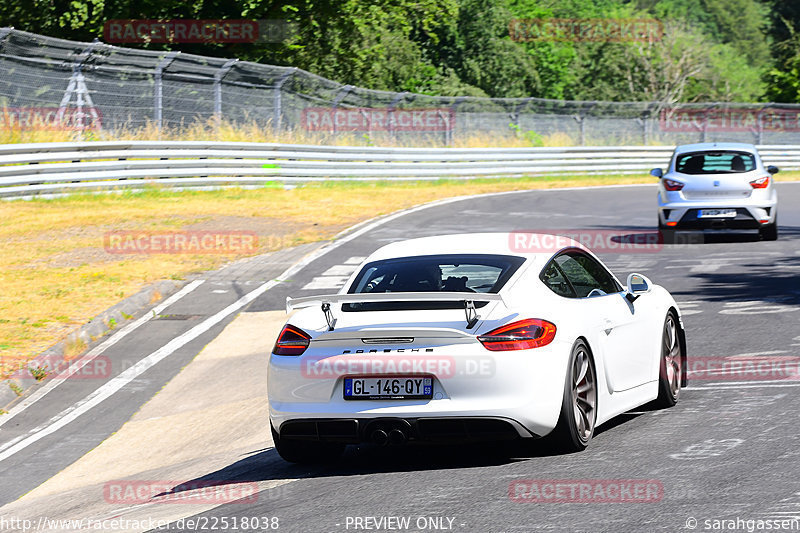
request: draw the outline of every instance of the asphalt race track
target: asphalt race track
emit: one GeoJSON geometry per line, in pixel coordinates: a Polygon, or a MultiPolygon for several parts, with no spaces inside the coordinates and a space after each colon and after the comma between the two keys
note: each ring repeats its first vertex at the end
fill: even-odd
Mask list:
{"type": "MultiPolygon", "coordinates": [[[[646,409],[626,414],[600,427],[586,452],[561,456],[542,449],[508,459],[491,447],[397,448],[351,447],[338,464],[322,467],[291,465],[282,461],[267,441],[217,467],[202,471],[197,479],[221,483],[256,482],[263,488],[250,503],[233,502],[190,511],[162,531],[295,531],[299,532],[390,531],[520,532],[743,531],[763,529],[780,530],[781,520],[800,517],[800,440],[797,436],[800,381],[791,374],[800,364],[800,183],[778,183],[780,240],[762,243],[749,234],[686,235],[683,244],[654,247],[646,251],[595,250],[623,283],[630,272],[641,272],[673,293],[683,312],[690,361],[710,361],[772,364],[767,374],[714,373],[692,380],[675,408],[661,411],[646,409]],[[622,501],[552,501],[557,480],[561,489],[580,482],[609,490],[635,479],[657,490],[622,501]]],[[[655,185],[566,190],[530,191],[468,198],[415,210],[366,229],[308,263],[285,280],[264,286],[314,247],[274,254],[259,264],[212,273],[122,339],[101,350],[111,371],[102,379],[76,380],[54,389],[8,420],[0,419],[0,524],[14,502],[87,454],[121,428],[241,312],[245,314],[281,310],[287,297],[335,292],[361,259],[383,244],[404,238],[451,233],[528,230],[574,230],[655,231],[655,185]]],[[[231,388],[236,373],[264,374],[265,368],[231,368],[218,379],[231,388]]],[[[268,421],[240,411],[241,422],[264,434],[268,421]]],[[[86,502],[74,501],[71,509],[77,513],[86,502]]]]}

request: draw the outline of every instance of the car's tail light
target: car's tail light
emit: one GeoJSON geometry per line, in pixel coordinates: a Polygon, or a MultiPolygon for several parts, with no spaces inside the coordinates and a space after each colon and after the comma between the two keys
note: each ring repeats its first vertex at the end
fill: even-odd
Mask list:
{"type": "Polygon", "coordinates": [[[669,191],[681,191],[685,184],[681,182],[669,179],[664,179],[663,182],[665,189],[669,191]]]}
{"type": "Polygon", "coordinates": [[[751,187],[755,189],[762,189],[768,187],[770,180],[770,176],[765,176],[750,182],[751,187]]]}
{"type": "Polygon", "coordinates": [[[552,341],[556,333],[556,327],[553,323],[539,319],[526,319],[501,326],[477,338],[489,351],[500,351],[530,349],[547,345],[552,341]]]}
{"type": "Polygon", "coordinates": [[[308,348],[310,341],[310,336],[299,328],[287,324],[280,333],[273,349],[273,353],[277,355],[282,355],[299,356],[308,348]]]}

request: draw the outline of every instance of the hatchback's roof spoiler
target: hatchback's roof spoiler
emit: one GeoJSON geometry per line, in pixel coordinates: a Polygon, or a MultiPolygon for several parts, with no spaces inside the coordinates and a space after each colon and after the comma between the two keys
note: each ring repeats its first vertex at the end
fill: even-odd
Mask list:
{"type": "Polygon", "coordinates": [[[320,305],[328,324],[329,331],[333,331],[336,321],[330,309],[330,304],[357,303],[396,302],[463,302],[466,316],[468,330],[476,324],[480,317],[476,312],[474,302],[504,301],[500,294],[489,293],[441,292],[391,292],[389,293],[335,294],[286,299],[286,313],[294,309],[320,305]]]}

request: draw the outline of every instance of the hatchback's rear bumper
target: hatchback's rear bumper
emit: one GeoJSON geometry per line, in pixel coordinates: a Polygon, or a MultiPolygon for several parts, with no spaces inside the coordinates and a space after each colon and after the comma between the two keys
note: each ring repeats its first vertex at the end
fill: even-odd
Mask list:
{"type": "Polygon", "coordinates": [[[669,203],[659,203],[658,208],[659,225],[668,229],[698,230],[723,229],[732,229],[737,230],[756,229],[775,222],[777,211],[775,202],[754,203],[734,202],[673,202],[669,203]],[[736,209],[736,217],[699,217],[699,212],[705,209],[736,209]]]}

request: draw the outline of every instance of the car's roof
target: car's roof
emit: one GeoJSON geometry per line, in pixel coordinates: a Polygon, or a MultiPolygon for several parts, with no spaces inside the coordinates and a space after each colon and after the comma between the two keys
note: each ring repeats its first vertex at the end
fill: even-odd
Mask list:
{"type": "Polygon", "coordinates": [[[675,150],[676,154],[695,152],[721,150],[746,151],[745,152],[757,153],[757,149],[753,144],[728,142],[718,142],[714,143],[700,143],[681,145],[677,146],[675,150]]]}
{"type": "Polygon", "coordinates": [[[567,247],[573,247],[583,248],[579,243],[567,237],[559,237],[545,241],[549,243],[555,243],[557,247],[547,246],[540,247],[527,245],[532,241],[532,235],[554,237],[547,234],[542,234],[530,232],[506,232],[502,233],[478,233],[443,235],[411,239],[391,243],[379,249],[368,258],[372,261],[400,257],[406,257],[447,254],[476,254],[509,255],[529,258],[538,257],[551,257],[559,249],[567,247]]]}

